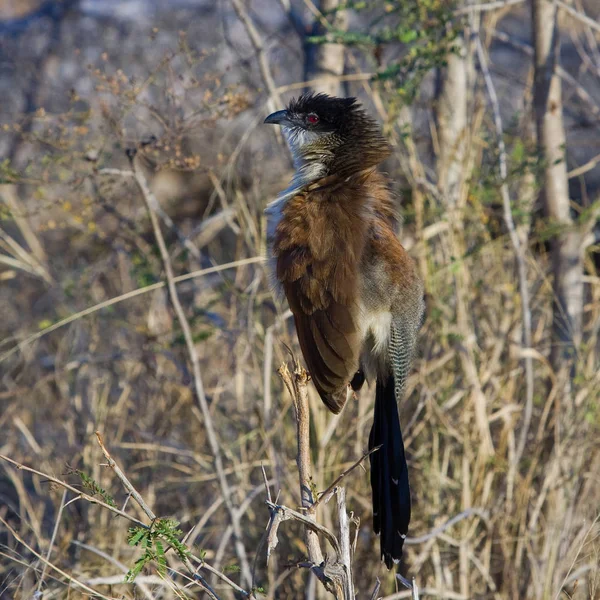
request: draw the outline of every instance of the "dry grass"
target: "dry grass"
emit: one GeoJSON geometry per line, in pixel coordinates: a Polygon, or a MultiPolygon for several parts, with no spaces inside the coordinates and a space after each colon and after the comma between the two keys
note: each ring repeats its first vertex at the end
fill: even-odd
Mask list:
{"type": "MultiPolygon", "coordinates": [[[[55,149],[26,138],[40,160],[19,189],[23,211],[5,225],[22,251],[33,238],[28,259],[3,272],[1,364],[0,454],[38,471],[38,475],[5,460],[0,463],[0,596],[10,598],[73,598],[86,596],[85,585],[102,598],[153,598],[200,597],[209,588],[220,598],[236,597],[231,585],[217,572],[249,591],[242,555],[256,571],[255,580],[268,598],[299,598],[316,585],[298,565],[306,560],[304,533],[297,523],[287,523],[268,565],[259,544],[269,520],[263,470],[274,499],[292,508],[301,506],[297,480],[295,422],[291,400],[275,371],[297,345],[288,313],[271,291],[264,263],[265,232],[262,208],[275,192],[263,176],[279,147],[249,161],[243,150],[250,133],[224,156],[200,159],[182,143],[190,124],[202,139],[202,128],[232,119],[257,99],[210,80],[211,96],[196,82],[180,99],[184,109],[204,96],[202,119],[188,112],[189,121],[165,120],[159,140],[137,149],[149,162],[136,164],[157,187],[162,173],[210,173],[211,187],[197,193],[198,206],[208,214],[225,212],[213,236],[187,251],[199,239],[189,234],[202,218],[200,214],[161,224],[175,276],[194,271],[197,276],[175,283],[189,333],[173,313],[164,282],[165,272],[147,216],[144,197],[133,178],[98,171],[103,168],[129,168],[121,149],[106,159],[105,144],[132,147],[122,134],[124,123],[139,119],[139,130],[153,131],[162,114],[141,91],[130,90],[121,76],[98,74],[113,96],[87,131],[73,129],[72,114],[52,120],[46,115],[33,130],[38,137],[54,137],[55,149]],[[167,552],[168,576],[148,564],[133,585],[122,582],[141,550],[127,544],[128,523],[116,510],[145,523],[150,521],[106,463],[94,432],[100,431],[109,451],[154,515],[178,520],[203,578],[194,580],[176,552],[167,552]],[[207,412],[198,407],[198,374],[202,380],[207,412]],[[50,156],[55,169],[49,176],[42,156],[50,156]],[[215,443],[222,460],[222,474],[215,467],[215,443]],[[207,434],[207,418],[214,424],[215,441],[207,434]],[[100,159],[88,156],[90,144],[100,150],[100,159]],[[207,267],[239,260],[223,271],[207,267]],[[198,362],[195,373],[190,360],[190,342],[198,362]],[[239,519],[239,537],[232,526],[231,512],[239,519]],[[103,506],[111,496],[117,507],[103,506]]],[[[575,377],[553,372],[548,363],[552,309],[549,260],[535,231],[523,250],[530,296],[531,348],[523,347],[523,317],[514,248],[503,223],[499,190],[491,183],[492,204],[469,182],[462,202],[451,213],[435,189],[414,181],[402,200],[407,219],[401,237],[418,260],[427,286],[427,315],[401,415],[409,458],[414,506],[403,574],[416,577],[423,597],[454,599],[600,599],[600,373],[597,354],[600,311],[600,278],[588,258],[585,344],[578,349],[575,377]],[[533,407],[522,455],[518,456],[526,394],[525,358],[533,361],[533,407]],[[465,517],[441,528],[457,514],[465,517]]],[[[329,415],[309,385],[314,490],[323,491],[366,452],[373,393],[367,389],[338,416],[329,415]]],[[[378,562],[378,541],[371,532],[369,476],[358,467],[344,478],[347,508],[360,523],[353,560],[357,598],[370,598],[378,577],[385,599],[411,597],[378,562]]],[[[471,156],[479,172],[496,168],[483,106],[477,128],[470,132],[471,156]]],[[[186,48],[157,69],[149,86],[168,86],[172,74],[202,68],[200,61],[185,64],[186,48]]],[[[396,160],[388,166],[396,182],[420,166],[410,138],[397,146],[396,160]]],[[[336,507],[322,502],[315,516],[324,527],[336,530],[336,507]]],[[[385,108],[388,92],[366,88],[385,108]]]]}

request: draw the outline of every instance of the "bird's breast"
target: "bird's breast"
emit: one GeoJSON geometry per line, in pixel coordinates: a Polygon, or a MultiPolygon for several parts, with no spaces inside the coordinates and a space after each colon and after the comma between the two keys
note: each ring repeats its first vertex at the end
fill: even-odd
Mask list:
{"type": "Polygon", "coordinates": [[[386,354],[388,345],[392,318],[391,312],[387,311],[370,312],[363,306],[360,311],[360,316],[361,338],[365,340],[370,337],[372,340],[372,351],[377,355],[386,354]]]}

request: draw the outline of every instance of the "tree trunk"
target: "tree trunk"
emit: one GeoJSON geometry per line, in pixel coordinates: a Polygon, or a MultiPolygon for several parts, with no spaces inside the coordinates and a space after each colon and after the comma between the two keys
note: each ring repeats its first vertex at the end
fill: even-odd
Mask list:
{"type": "Polygon", "coordinates": [[[447,55],[447,66],[438,71],[436,110],[437,132],[439,148],[437,164],[438,186],[445,201],[451,206],[455,206],[458,202],[465,177],[463,172],[466,155],[467,140],[468,112],[468,91],[470,63],[466,46],[462,37],[457,39],[458,52],[447,55]]]}
{"type": "Polygon", "coordinates": [[[551,242],[554,299],[551,362],[556,371],[572,360],[576,346],[581,342],[583,299],[583,263],[581,234],[576,228],[570,213],[567,171],[565,156],[566,139],[563,121],[563,111],[560,80],[556,73],[560,47],[557,9],[556,4],[548,0],[532,0],[532,20],[534,47],[535,76],[534,85],[534,107],[538,147],[544,162],[544,171],[542,195],[546,215],[550,225],[560,228],[551,242]]]}
{"type": "MultiPolygon", "coordinates": [[[[314,79],[322,80],[309,85],[314,91],[336,96],[342,95],[339,77],[344,74],[345,56],[345,48],[343,44],[328,43],[319,45],[308,45],[306,52],[305,80],[310,81],[314,79]]],[[[321,0],[319,8],[322,14],[327,16],[335,11],[329,19],[336,30],[346,30],[348,22],[347,12],[343,10],[336,10],[341,4],[340,0],[321,0]]],[[[324,35],[327,30],[321,19],[317,18],[313,27],[312,35],[324,35]]]]}

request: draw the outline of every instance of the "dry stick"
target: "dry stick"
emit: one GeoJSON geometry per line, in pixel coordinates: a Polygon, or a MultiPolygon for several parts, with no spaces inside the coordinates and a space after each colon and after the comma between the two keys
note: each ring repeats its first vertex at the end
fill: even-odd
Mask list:
{"type": "Polygon", "coordinates": [[[111,456],[105,446],[100,432],[96,431],[95,433],[98,442],[107,461],[108,465],[115,473],[129,493],[142,509],[151,521],[156,521],[156,516],[139,493],[133,486],[111,456]]]}
{"type": "Polygon", "coordinates": [[[447,522],[440,526],[435,528],[425,535],[411,538],[407,537],[404,543],[407,545],[415,545],[424,543],[441,535],[448,529],[457,523],[472,515],[478,516],[486,522],[489,520],[489,514],[484,510],[477,508],[469,508],[448,520],[447,522]]]}
{"type": "Polygon", "coordinates": [[[360,465],[369,455],[383,447],[380,445],[373,448],[367,452],[352,465],[337,477],[334,481],[324,492],[320,494],[319,498],[312,504],[313,512],[321,502],[327,503],[332,496],[338,489],[338,483],[360,465]]]}
{"type": "MultiPolygon", "coordinates": [[[[235,11],[238,17],[244,26],[251,43],[256,53],[258,63],[261,76],[268,93],[268,98],[267,105],[270,113],[282,108],[282,101],[274,81],[261,37],[251,20],[245,7],[242,0],[231,0],[235,11]]],[[[283,143],[283,137],[279,128],[274,128],[273,131],[279,143],[283,143]]],[[[287,149],[288,144],[284,144],[287,149]]]]}
{"type": "MultiPolygon", "coordinates": [[[[428,596],[440,598],[447,600],[471,600],[463,594],[444,589],[428,588],[424,588],[420,590],[424,596],[428,596]]],[[[415,598],[414,593],[415,593],[414,588],[411,590],[397,592],[391,595],[383,597],[381,600],[398,600],[413,599],[415,598]]]]}
{"type": "Polygon", "coordinates": [[[63,489],[63,492],[59,509],[52,535],[46,555],[46,561],[49,561],[45,563],[38,582],[36,593],[41,595],[41,590],[49,562],[50,557],[56,538],[64,507],[67,493],[67,489],[63,489]]]}
{"type": "MultiPolygon", "coordinates": [[[[314,514],[312,490],[313,483],[310,450],[310,418],[307,387],[308,375],[304,369],[294,360],[294,369],[293,378],[286,363],[281,366],[279,372],[293,400],[296,414],[297,430],[297,462],[299,473],[300,490],[302,507],[306,510],[307,518],[314,520],[314,514]]],[[[314,564],[319,565],[324,561],[318,538],[315,532],[310,529],[305,529],[305,539],[309,558],[314,564]]]]}
{"type": "Polygon", "coordinates": [[[573,169],[567,173],[568,178],[571,179],[579,176],[595,168],[600,161],[600,154],[598,154],[584,164],[580,166],[573,169]]]}
{"type": "Polygon", "coordinates": [[[168,252],[153,205],[156,200],[148,186],[145,176],[136,166],[134,161],[131,161],[135,178],[146,205],[165,270],[170,297],[184,336],[187,350],[192,367],[195,391],[201,409],[210,446],[215,462],[215,466],[225,504],[229,513],[234,533],[234,542],[236,553],[240,562],[242,581],[248,585],[251,581],[251,572],[243,543],[238,511],[234,507],[228,482],[224,473],[220,447],[205,394],[201,375],[199,358],[194,343],[190,326],[178,296],[173,269],[168,252]]]}
{"type": "Polygon", "coordinates": [[[0,522],[9,532],[12,536],[30,552],[46,565],[63,576],[70,582],[81,588],[92,595],[93,597],[96,596],[105,600],[118,600],[114,598],[106,596],[98,591],[88,586],[51,563],[45,558],[37,552],[21,538],[15,530],[0,516],[0,522]]]}
{"type": "Polygon", "coordinates": [[[396,579],[406,588],[410,590],[410,594],[411,600],[419,600],[419,589],[416,583],[415,577],[412,580],[412,582],[405,578],[401,574],[397,574],[396,579]]]}
{"type": "MultiPolygon", "coordinates": [[[[252,571],[252,590],[256,589],[256,568],[257,570],[259,556],[267,539],[268,534],[271,523],[269,522],[266,529],[259,542],[256,551],[252,571]]],[[[264,466],[261,463],[261,469],[268,503],[272,503],[272,498],[270,490],[269,483],[264,466]]],[[[269,549],[267,549],[267,564],[268,562],[269,549]]]]}
{"type": "Polygon", "coordinates": [[[0,455],[0,459],[5,461],[13,465],[17,468],[37,475],[70,491],[74,492],[76,496],[75,500],[82,499],[94,504],[101,506],[139,526],[147,529],[148,525],[119,509],[83,492],[61,480],[46,473],[37,470],[20,463],[4,455],[0,455]]]}
{"type": "Polygon", "coordinates": [[[338,521],[340,529],[340,537],[341,555],[338,557],[346,572],[344,580],[344,597],[350,600],[354,600],[354,592],[352,576],[352,559],[350,539],[350,524],[346,508],[346,495],[344,487],[337,487],[337,494],[338,521]]]}
{"type": "Polygon", "coordinates": [[[236,591],[246,597],[250,595],[247,591],[242,588],[237,584],[230,579],[224,574],[207,563],[202,559],[191,554],[190,559],[198,564],[200,568],[208,571],[227,584],[231,587],[236,591]]]}
{"type": "MultiPolygon", "coordinates": [[[[506,182],[508,175],[506,150],[503,138],[503,127],[498,99],[488,66],[480,37],[477,36],[476,45],[479,62],[483,73],[494,116],[499,154],[499,169],[502,182],[501,187],[501,193],[503,202],[504,218],[515,253],[518,271],[523,323],[523,342],[526,349],[532,347],[531,326],[531,315],[525,256],[513,220],[508,186],[506,182]]],[[[513,468],[516,469],[521,458],[527,441],[527,437],[532,417],[534,384],[533,362],[531,357],[528,353],[525,357],[526,387],[526,399],[523,417],[523,422],[513,463],[513,468]]]]}
{"type": "MultiPolygon", "coordinates": [[[[342,597],[346,600],[354,600],[354,592],[352,578],[350,545],[350,530],[345,503],[345,490],[338,488],[338,518],[340,527],[341,543],[331,531],[316,522],[315,515],[317,506],[312,491],[313,483],[310,453],[310,417],[307,385],[309,376],[293,356],[294,374],[290,373],[288,366],[284,363],[278,371],[293,400],[296,414],[298,451],[297,458],[302,505],[305,515],[286,507],[267,501],[271,514],[267,537],[267,559],[278,543],[277,534],[280,523],[289,519],[297,520],[305,525],[305,539],[309,562],[298,565],[309,567],[326,589],[337,598],[342,597]],[[336,554],[336,561],[324,560],[319,541],[318,534],[322,534],[332,546],[336,554]]],[[[350,470],[356,467],[364,458],[363,456],[350,470]]],[[[330,497],[329,489],[325,493],[330,497]]],[[[346,472],[338,480],[345,476],[346,472]]]]}
{"type": "MultiPolygon", "coordinates": [[[[278,515],[277,522],[279,523],[288,520],[295,520],[301,523],[312,532],[316,534],[322,534],[333,547],[337,560],[341,556],[342,552],[340,543],[335,536],[329,529],[315,521],[313,517],[299,512],[286,506],[271,502],[266,501],[267,506],[278,515]]],[[[311,565],[314,565],[314,561],[311,560],[311,565]]]]}
{"type": "Polygon", "coordinates": [[[590,17],[578,11],[561,0],[555,0],[556,4],[577,20],[585,24],[596,31],[600,32],[600,23],[599,23],[590,17]]]}
{"type": "Polygon", "coordinates": [[[252,44],[256,52],[261,76],[269,95],[269,108],[273,111],[282,106],[282,102],[274,82],[271,71],[260,35],[251,20],[241,0],[231,0],[235,11],[238,17],[244,26],[252,44]]]}
{"type": "Polygon", "coordinates": [[[517,5],[525,2],[525,0],[497,0],[487,3],[477,4],[461,7],[453,11],[453,15],[459,15],[466,14],[472,11],[478,12],[482,12],[500,9],[515,5],[517,5]]]}
{"type": "MultiPolygon", "coordinates": [[[[583,85],[576,80],[566,69],[557,64],[555,67],[557,75],[564,81],[573,87],[578,97],[585,103],[592,114],[597,118],[600,116],[600,108],[595,100],[583,85]]],[[[498,30],[494,30],[491,35],[495,38],[521,51],[528,56],[533,57],[534,53],[534,48],[530,45],[522,42],[510,36],[506,33],[498,30]]]]}
{"type": "Polygon", "coordinates": [[[381,586],[381,582],[378,576],[376,579],[376,583],[372,593],[371,596],[370,600],[376,600],[380,597],[378,596],[381,586]]]}

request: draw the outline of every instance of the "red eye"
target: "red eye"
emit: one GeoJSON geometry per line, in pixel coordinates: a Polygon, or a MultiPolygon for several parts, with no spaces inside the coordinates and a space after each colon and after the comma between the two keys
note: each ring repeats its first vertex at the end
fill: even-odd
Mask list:
{"type": "Polygon", "coordinates": [[[319,117],[315,114],[309,114],[307,117],[307,122],[311,124],[315,124],[319,122],[319,117]]]}

